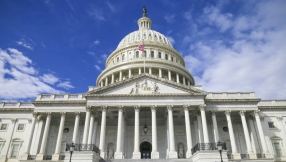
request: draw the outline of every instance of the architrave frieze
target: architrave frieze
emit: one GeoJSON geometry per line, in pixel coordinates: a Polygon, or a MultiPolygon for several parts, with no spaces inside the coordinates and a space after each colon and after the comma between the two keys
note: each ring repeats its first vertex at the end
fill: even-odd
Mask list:
{"type": "Polygon", "coordinates": [[[242,99],[205,99],[205,101],[207,104],[216,103],[226,103],[230,102],[232,103],[236,102],[237,103],[242,102],[246,103],[244,102],[252,102],[257,104],[261,99],[250,99],[244,98],[242,99]]]}
{"type": "Polygon", "coordinates": [[[23,112],[33,112],[34,110],[34,108],[0,108],[0,112],[20,112],[18,111],[23,112]]]}
{"type": "Polygon", "coordinates": [[[85,100],[67,100],[65,101],[61,100],[63,101],[56,100],[53,100],[49,101],[35,101],[31,102],[36,106],[37,105],[43,105],[50,104],[48,105],[53,104],[54,106],[57,105],[61,105],[66,104],[64,105],[70,104],[74,104],[85,105],[87,101],[85,100]]]}

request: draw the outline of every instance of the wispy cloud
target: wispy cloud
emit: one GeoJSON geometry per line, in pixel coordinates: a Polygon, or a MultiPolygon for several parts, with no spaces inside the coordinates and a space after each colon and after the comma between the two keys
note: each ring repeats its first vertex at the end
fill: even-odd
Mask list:
{"type": "Polygon", "coordinates": [[[62,82],[58,84],[57,83],[57,87],[60,87],[68,90],[69,89],[74,88],[69,81],[64,81],[66,82],[62,82]]]}
{"type": "Polygon", "coordinates": [[[86,52],[90,55],[93,55],[94,57],[95,53],[93,52],[90,51],[86,52]]]}
{"type": "Polygon", "coordinates": [[[99,71],[101,71],[103,70],[99,67],[101,66],[96,65],[93,66],[99,71]]]}
{"type": "Polygon", "coordinates": [[[108,1],[106,1],[106,3],[109,8],[112,12],[115,12],[116,8],[108,1]]]}
{"type": "Polygon", "coordinates": [[[33,50],[33,47],[31,43],[28,43],[23,39],[19,41],[16,41],[17,44],[22,46],[28,49],[33,50]]]}
{"type": "Polygon", "coordinates": [[[176,43],[175,42],[174,38],[170,36],[166,36],[172,45],[176,43]]]}
{"type": "Polygon", "coordinates": [[[66,82],[61,82],[59,78],[54,75],[49,73],[43,74],[39,74],[39,73],[32,64],[32,60],[25,56],[21,52],[16,49],[10,48],[6,50],[2,50],[0,47],[0,90],[1,88],[0,98],[2,101],[19,100],[25,100],[35,98],[37,94],[42,93],[63,93],[63,91],[53,87],[56,83],[60,84],[64,84],[66,82]]]}
{"type": "Polygon", "coordinates": [[[100,40],[96,39],[98,40],[96,40],[92,42],[92,46],[96,46],[100,44],[100,40]]]}
{"type": "Polygon", "coordinates": [[[92,7],[88,10],[88,14],[93,18],[100,21],[105,21],[105,16],[104,18],[102,10],[94,6],[90,6],[92,7]]]}
{"type": "Polygon", "coordinates": [[[175,19],[174,19],[176,15],[174,14],[167,14],[169,15],[165,15],[164,18],[167,22],[167,23],[171,23],[175,22],[175,19]]]}

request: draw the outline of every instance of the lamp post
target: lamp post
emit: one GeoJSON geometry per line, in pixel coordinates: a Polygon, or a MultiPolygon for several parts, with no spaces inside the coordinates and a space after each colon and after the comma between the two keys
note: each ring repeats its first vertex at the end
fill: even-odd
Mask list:
{"type": "Polygon", "coordinates": [[[72,153],[73,153],[75,146],[73,142],[70,147],[70,162],[71,162],[72,153]]]}
{"type": "Polygon", "coordinates": [[[221,162],[223,162],[222,157],[222,143],[221,145],[220,141],[218,141],[217,146],[218,149],[220,154],[221,160],[221,162]]]}
{"type": "Polygon", "coordinates": [[[148,130],[148,128],[146,124],[146,107],[145,110],[145,126],[143,128],[145,134],[147,134],[148,130]]]}

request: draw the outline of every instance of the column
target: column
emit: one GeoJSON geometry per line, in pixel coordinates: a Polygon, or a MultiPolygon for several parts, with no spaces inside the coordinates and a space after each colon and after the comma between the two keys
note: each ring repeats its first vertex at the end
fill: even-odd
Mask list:
{"type": "Polygon", "coordinates": [[[179,75],[180,74],[176,73],[176,82],[179,83],[180,83],[179,80],[179,75]]]}
{"type": "Polygon", "coordinates": [[[141,68],[139,66],[138,71],[139,76],[141,73],[141,68]]]}
{"type": "Polygon", "coordinates": [[[197,126],[198,132],[197,130],[198,134],[198,142],[200,143],[204,143],[203,135],[202,124],[201,115],[199,112],[197,115],[197,120],[198,128],[197,126]]]}
{"type": "Polygon", "coordinates": [[[216,117],[216,111],[211,111],[212,118],[213,128],[214,138],[214,142],[216,142],[220,141],[219,135],[218,132],[217,122],[216,117]]]}
{"type": "Polygon", "coordinates": [[[97,132],[98,123],[98,119],[96,116],[94,120],[95,121],[94,124],[93,132],[92,143],[98,146],[98,144],[96,144],[97,134],[98,130],[97,132]]]}
{"type": "Polygon", "coordinates": [[[171,72],[172,71],[168,70],[168,79],[171,80],[171,72]]]}
{"type": "Polygon", "coordinates": [[[100,139],[99,148],[100,152],[100,156],[103,158],[105,158],[104,145],[105,147],[105,140],[106,124],[106,113],[108,109],[107,106],[101,106],[102,112],[101,126],[100,139]]]}
{"type": "Polygon", "coordinates": [[[163,69],[159,68],[159,77],[162,78],[162,70],[163,69]]]}
{"type": "Polygon", "coordinates": [[[115,83],[114,82],[114,73],[112,73],[111,84],[115,83]]]}
{"type": "Polygon", "coordinates": [[[140,138],[139,123],[139,118],[140,106],[134,106],[135,112],[135,119],[134,134],[134,150],[132,159],[141,159],[141,155],[139,146],[140,138]]]}
{"type": "Polygon", "coordinates": [[[208,134],[207,124],[205,112],[205,105],[199,105],[200,113],[201,111],[202,123],[203,131],[204,143],[209,143],[209,139],[208,134]]]}
{"type": "Polygon", "coordinates": [[[184,75],[183,78],[183,84],[186,85],[186,81],[184,75]]]}
{"type": "Polygon", "coordinates": [[[151,109],[152,119],[152,146],[151,159],[159,159],[159,154],[157,146],[157,131],[156,116],[156,110],[157,106],[155,105],[153,105],[149,108],[151,109]]]}
{"type": "Polygon", "coordinates": [[[91,110],[91,106],[88,106],[86,109],[86,116],[84,130],[83,139],[82,144],[87,144],[88,134],[89,128],[90,116],[91,110]]]}
{"type": "MultiPolygon", "coordinates": [[[[281,130],[281,132],[286,132],[286,128],[285,130],[283,118],[282,116],[276,116],[276,117],[278,121],[279,126],[281,130]]],[[[286,134],[285,133],[281,133],[283,144],[284,145],[280,146],[285,148],[286,144],[286,134]]]]}
{"type": "Polygon", "coordinates": [[[186,158],[188,158],[192,156],[192,151],[191,153],[192,145],[191,129],[189,115],[189,107],[191,106],[187,105],[183,105],[185,117],[186,134],[187,144],[187,149],[188,149],[186,154],[186,158]]]}
{"type": "Polygon", "coordinates": [[[87,144],[93,144],[92,141],[93,133],[94,123],[94,119],[96,115],[97,114],[91,113],[90,120],[89,129],[88,136],[88,140],[87,144]]]}
{"type": "Polygon", "coordinates": [[[103,87],[103,81],[101,79],[100,86],[103,87]]]}
{"type": "Polygon", "coordinates": [[[131,74],[131,68],[129,68],[129,77],[130,79],[132,75],[131,74]]]}
{"type": "Polygon", "coordinates": [[[108,84],[108,77],[106,77],[105,80],[105,86],[109,85],[108,84]]]}
{"type": "Polygon", "coordinates": [[[120,70],[119,75],[119,81],[122,81],[122,70],[120,70]]]}
{"type": "Polygon", "coordinates": [[[43,160],[44,155],[45,153],[46,147],[48,136],[50,124],[51,119],[52,115],[52,112],[47,112],[47,116],[45,126],[43,135],[42,140],[40,151],[41,152],[37,155],[36,160],[43,160]]]}
{"type": "Polygon", "coordinates": [[[61,150],[62,137],[63,133],[64,126],[65,120],[66,112],[60,112],[61,116],[60,124],[59,129],[58,135],[57,139],[55,152],[53,156],[52,155],[52,160],[54,161],[58,161],[59,159],[60,154],[61,150]]]}
{"type": "Polygon", "coordinates": [[[266,158],[273,158],[273,155],[269,152],[267,148],[264,134],[261,123],[259,114],[260,110],[256,110],[255,109],[254,114],[256,121],[259,134],[261,142],[263,153],[264,153],[266,158]]]}
{"type": "Polygon", "coordinates": [[[152,69],[153,68],[149,67],[149,74],[152,75],[152,69]]]}
{"type": "Polygon", "coordinates": [[[227,110],[229,111],[225,111],[225,114],[227,119],[229,134],[231,143],[232,153],[234,159],[241,159],[240,155],[237,151],[236,142],[235,143],[235,138],[233,130],[232,123],[231,119],[230,114],[231,111],[227,110]]]}
{"type": "Polygon", "coordinates": [[[73,135],[72,142],[76,144],[78,142],[77,139],[79,124],[79,123],[81,112],[75,112],[75,122],[73,135]]]}
{"type": "Polygon", "coordinates": [[[117,136],[117,140],[116,151],[114,157],[114,159],[123,159],[123,154],[121,148],[122,142],[121,144],[122,140],[122,127],[123,129],[122,124],[123,126],[122,122],[123,114],[124,107],[120,105],[118,107],[117,105],[118,111],[118,121],[117,136]]]}
{"type": "Polygon", "coordinates": [[[169,159],[177,159],[178,157],[178,155],[175,149],[175,143],[174,132],[173,117],[173,105],[167,105],[168,115],[169,129],[170,145],[169,155],[169,159]]]}
{"type": "Polygon", "coordinates": [[[190,86],[190,81],[188,79],[188,86],[190,86]]]}
{"type": "Polygon", "coordinates": [[[257,158],[253,151],[250,140],[249,133],[247,126],[246,120],[245,117],[245,110],[241,110],[240,112],[239,110],[239,114],[240,114],[243,127],[243,129],[245,137],[247,149],[248,155],[249,153],[249,158],[251,159],[255,159],[257,158]]]}
{"type": "Polygon", "coordinates": [[[24,154],[25,157],[23,158],[28,158],[29,153],[30,155],[30,150],[33,137],[35,126],[36,122],[37,112],[34,112],[33,115],[31,130],[30,131],[27,142],[27,146],[24,154]]]}

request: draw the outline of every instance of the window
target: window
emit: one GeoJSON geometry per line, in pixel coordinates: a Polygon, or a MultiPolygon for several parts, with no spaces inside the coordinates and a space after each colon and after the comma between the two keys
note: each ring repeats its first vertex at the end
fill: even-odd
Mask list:
{"type": "Polygon", "coordinates": [[[17,158],[19,150],[20,144],[13,144],[12,146],[13,148],[12,149],[11,158],[17,158]]]}
{"type": "Polygon", "coordinates": [[[274,122],[268,122],[269,129],[270,128],[275,128],[274,122]]]}
{"type": "Polygon", "coordinates": [[[123,53],[122,57],[122,61],[126,60],[125,59],[125,55],[123,53]]]}
{"type": "Polygon", "coordinates": [[[63,131],[64,133],[68,133],[69,132],[69,128],[65,128],[63,131]]]}
{"type": "Polygon", "coordinates": [[[282,139],[280,137],[274,136],[276,137],[272,137],[271,140],[273,148],[273,149],[275,156],[275,157],[279,157],[283,156],[283,150],[281,148],[282,144],[283,146],[282,139]]]}
{"type": "Polygon", "coordinates": [[[24,129],[25,125],[23,124],[18,124],[18,126],[17,130],[20,131],[24,131],[24,129]]]}
{"type": "Polygon", "coordinates": [[[274,143],[273,143],[275,154],[276,152],[276,157],[281,157],[281,153],[282,155],[281,150],[280,143],[276,142],[274,143]]]}
{"type": "Polygon", "coordinates": [[[154,58],[154,51],[151,51],[151,58],[154,58]]]}
{"type": "Polygon", "coordinates": [[[224,132],[228,132],[228,127],[226,126],[224,126],[223,129],[224,132]]]}
{"type": "Polygon", "coordinates": [[[136,58],[139,58],[139,51],[136,51],[136,58]]]}
{"type": "Polygon", "coordinates": [[[146,57],[146,51],[141,52],[143,53],[143,57],[146,57]]]}
{"type": "Polygon", "coordinates": [[[8,126],[8,124],[1,124],[1,126],[0,130],[4,130],[3,131],[7,130],[8,126]]]}
{"type": "Polygon", "coordinates": [[[117,61],[118,63],[120,58],[118,57],[117,57],[117,61]]]}
{"type": "Polygon", "coordinates": [[[158,53],[158,58],[161,58],[161,52],[158,53]]]}
{"type": "Polygon", "coordinates": [[[173,57],[171,57],[171,61],[173,62],[173,57]]]}
{"type": "Polygon", "coordinates": [[[165,59],[168,60],[168,54],[165,54],[165,59]]]}

